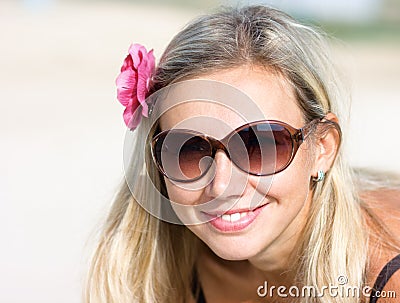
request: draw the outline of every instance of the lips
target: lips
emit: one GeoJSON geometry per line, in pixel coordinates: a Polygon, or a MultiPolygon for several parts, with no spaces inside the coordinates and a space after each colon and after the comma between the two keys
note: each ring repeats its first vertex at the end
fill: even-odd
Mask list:
{"type": "Polygon", "coordinates": [[[224,232],[235,232],[243,230],[251,224],[261,212],[268,204],[268,203],[251,210],[245,209],[230,210],[224,213],[215,213],[217,214],[203,213],[210,219],[209,224],[212,226],[218,230],[224,232]]]}

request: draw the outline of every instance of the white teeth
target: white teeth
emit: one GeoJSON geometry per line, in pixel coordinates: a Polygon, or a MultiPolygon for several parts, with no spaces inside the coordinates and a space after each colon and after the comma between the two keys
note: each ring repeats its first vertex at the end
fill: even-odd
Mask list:
{"type": "Polygon", "coordinates": [[[230,222],[230,217],[232,216],[225,214],[221,216],[221,218],[222,220],[230,222]]]}
{"type": "Polygon", "coordinates": [[[235,222],[248,215],[248,212],[243,212],[239,213],[235,213],[228,215],[230,214],[225,214],[219,217],[223,220],[229,222],[235,222]]]}
{"type": "Polygon", "coordinates": [[[239,220],[240,220],[241,216],[241,214],[239,213],[233,213],[235,214],[231,214],[230,217],[231,222],[235,222],[239,220]]]}

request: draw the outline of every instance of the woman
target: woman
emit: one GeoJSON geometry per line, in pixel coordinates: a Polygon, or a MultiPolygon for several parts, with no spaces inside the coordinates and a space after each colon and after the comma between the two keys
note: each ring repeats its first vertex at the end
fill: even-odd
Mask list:
{"type": "Polygon", "coordinates": [[[342,133],[341,128],[344,98],[328,57],[323,37],[314,30],[297,22],[282,12],[262,6],[252,6],[239,9],[230,9],[196,19],[173,38],[153,72],[153,55],[138,45],[133,45],[117,80],[119,101],[127,107],[123,118],[135,137],[134,150],[126,152],[126,177],[115,200],[94,256],[87,287],[85,302],[374,302],[380,295],[379,302],[395,302],[383,296],[380,291],[399,290],[399,246],[396,234],[399,224],[394,207],[399,195],[394,186],[368,178],[366,173],[354,174],[347,164],[341,148],[342,133]],[[348,294],[347,286],[358,289],[360,293],[348,294]],[[328,292],[329,285],[337,289],[339,294],[328,292]],[[391,220],[383,222],[390,208],[391,220]]]}

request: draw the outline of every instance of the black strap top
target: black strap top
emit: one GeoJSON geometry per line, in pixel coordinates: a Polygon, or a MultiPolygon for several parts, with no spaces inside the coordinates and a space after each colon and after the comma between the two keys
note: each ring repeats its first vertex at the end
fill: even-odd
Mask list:
{"type": "Polygon", "coordinates": [[[198,271],[194,270],[192,284],[192,293],[195,298],[197,303],[206,303],[203,291],[201,286],[198,280],[197,272],[198,271]]]}
{"type": "MultiPolygon", "coordinates": [[[[370,303],[376,303],[380,297],[376,295],[381,292],[388,281],[395,272],[400,269],[400,254],[399,254],[385,265],[379,274],[377,278],[371,291],[370,298],[370,303]]],[[[192,292],[196,299],[197,297],[197,303],[206,303],[203,291],[200,284],[199,284],[196,272],[193,277],[192,292]]]]}
{"type": "Polygon", "coordinates": [[[198,296],[197,303],[206,303],[206,302],[203,291],[202,292],[202,288],[200,288],[200,291],[198,296]]]}
{"type": "Polygon", "coordinates": [[[370,301],[370,303],[375,303],[378,301],[379,297],[380,296],[376,296],[381,292],[388,281],[395,272],[400,269],[400,254],[399,254],[387,263],[383,268],[379,274],[374,284],[373,288],[371,292],[370,301]]]}

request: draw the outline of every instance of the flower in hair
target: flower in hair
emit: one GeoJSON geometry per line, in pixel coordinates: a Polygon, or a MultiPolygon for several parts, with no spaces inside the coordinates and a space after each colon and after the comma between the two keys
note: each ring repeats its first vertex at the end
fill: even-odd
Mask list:
{"type": "Polygon", "coordinates": [[[148,117],[148,106],[145,101],[145,100],[149,91],[149,85],[150,79],[155,67],[155,59],[152,50],[148,52],[145,47],[139,44],[132,44],[129,49],[129,53],[125,59],[121,68],[121,72],[116,79],[117,91],[117,98],[121,104],[125,106],[125,110],[123,116],[125,123],[130,130],[134,130],[140,123],[142,116],[148,117]]]}

